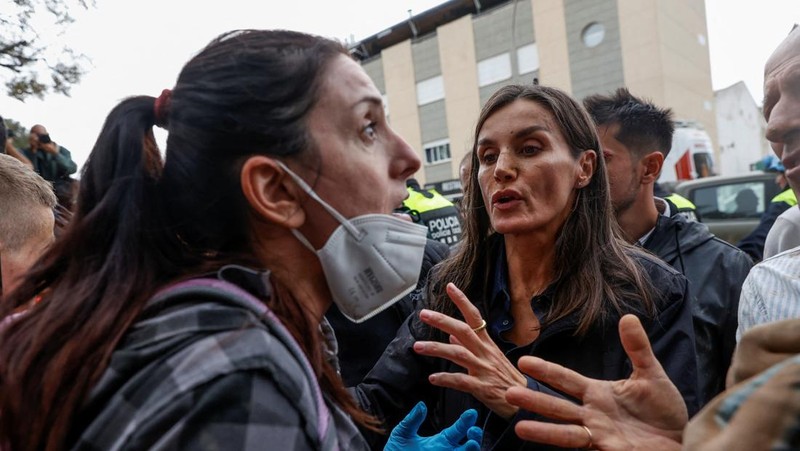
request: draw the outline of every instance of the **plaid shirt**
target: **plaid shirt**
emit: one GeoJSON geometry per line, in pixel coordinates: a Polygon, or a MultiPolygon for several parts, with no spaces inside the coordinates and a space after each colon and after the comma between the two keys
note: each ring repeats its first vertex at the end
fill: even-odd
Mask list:
{"type": "MultiPolygon", "coordinates": [[[[269,310],[251,294],[228,282],[211,279],[196,279],[176,285],[156,295],[114,352],[106,372],[91,393],[89,400],[76,424],[79,435],[73,449],[80,450],[253,450],[366,449],[367,445],[348,416],[323,397],[310,367],[295,341],[269,310]]],[[[234,268],[238,280],[261,281],[246,288],[263,296],[269,285],[244,269],[234,268]]]]}

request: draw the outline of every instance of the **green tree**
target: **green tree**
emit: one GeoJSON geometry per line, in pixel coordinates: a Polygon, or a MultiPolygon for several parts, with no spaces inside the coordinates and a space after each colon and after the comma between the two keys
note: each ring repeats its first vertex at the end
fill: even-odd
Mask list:
{"type": "Polygon", "coordinates": [[[11,0],[0,13],[0,74],[0,79],[4,82],[8,96],[21,100],[34,96],[40,98],[51,92],[69,95],[71,86],[79,82],[84,72],[83,63],[85,58],[67,45],[60,49],[55,49],[45,43],[41,33],[46,30],[48,35],[59,35],[75,20],[69,12],[77,8],[88,9],[87,0],[11,0]]]}
{"type": "Polygon", "coordinates": [[[14,146],[18,149],[26,148],[28,145],[28,132],[29,128],[17,121],[9,118],[4,118],[4,120],[8,134],[13,140],[14,146]]]}

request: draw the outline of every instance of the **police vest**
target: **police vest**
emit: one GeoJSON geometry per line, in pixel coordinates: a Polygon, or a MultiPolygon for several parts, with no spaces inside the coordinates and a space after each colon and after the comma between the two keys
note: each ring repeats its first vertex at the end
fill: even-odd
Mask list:
{"type": "Polygon", "coordinates": [[[408,187],[409,196],[403,203],[404,210],[411,215],[413,220],[428,227],[428,238],[450,245],[456,244],[460,239],[462,231],[459,213],[453,203],[448,200],[434,189],[430,189],[420,192],[408,187]]]}
{"type": "Polygon", "coordinates": [[[776,203],[783,202],[787,203],[790,207],[794,206],[798,204],[796,196],[792,189],[787,189],[780,193],[771,199],[771,203],[776,203]]]}
{"type": "Polygon", "coordinates": [[[663,198],[669,202],[670,206],[673,210],[671,214],[678,214],[691,221],[700,222],[701,220],[697,211],[697,207],[689,200],[682,196],[676,193],[673,193],[663,198]]]}

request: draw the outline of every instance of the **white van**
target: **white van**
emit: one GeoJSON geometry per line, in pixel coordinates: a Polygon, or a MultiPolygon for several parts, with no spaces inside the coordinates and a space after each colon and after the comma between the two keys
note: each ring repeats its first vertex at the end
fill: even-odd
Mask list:
{"type": "Polygon", "coordinates": [[[699,123],[692,121],[676,121],[671,150],[664,162],[658,182],[670,184],[679,181],[696,179],[714,175],[713,145],[708,134],[699,123]]]}

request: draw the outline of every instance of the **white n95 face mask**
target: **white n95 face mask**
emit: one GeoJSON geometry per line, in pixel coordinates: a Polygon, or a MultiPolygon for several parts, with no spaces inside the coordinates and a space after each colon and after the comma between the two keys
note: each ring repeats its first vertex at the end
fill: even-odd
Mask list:
{"type": "Polygon", "coordinates": [[[301,242],[318,256],[333,299],[344,316],[356,323],[363,322],[381,312],[416,288],[426,243],[428,228],[385,214],[371,214],[359,216],[348,220],[318,196],[309,185],[282,163],[277,162],[305,192],[327,210],[340,224],[321,249],[317,250],[296,230],[291,231],[301,242]]]}

